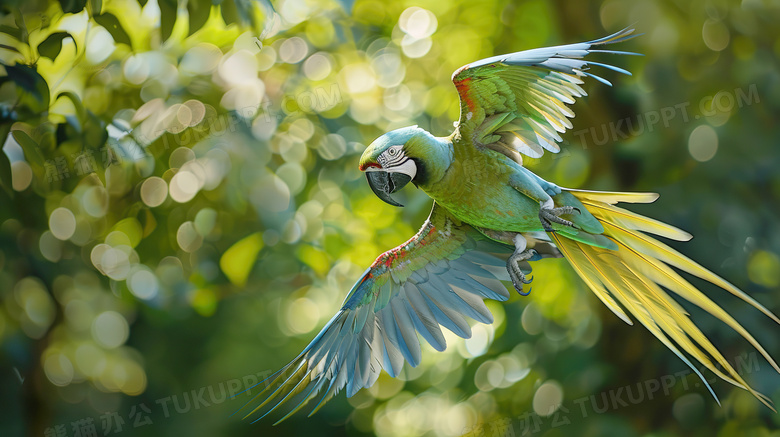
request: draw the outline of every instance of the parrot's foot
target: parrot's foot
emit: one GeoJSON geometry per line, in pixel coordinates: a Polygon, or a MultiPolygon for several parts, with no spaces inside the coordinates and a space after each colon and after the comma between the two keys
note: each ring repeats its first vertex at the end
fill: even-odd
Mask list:
{"type": "Polygon", "coordinates": [[[511,255],[507,261],[507,269],[513,284],[516,290],[520,295],[525,296],[529,295],[531,291],[530,287],[527,292],[523,292],[523,284],[530,284],[532,281],[532,277],[526,279],[524,274],[520,268],[518,263],[531,258],[536,255],[536,251],[530,248],[529,250],[511,255]]]}
{"type": "Polygon", "coordinates": [[[564,214],[582,213],[579,209],[571,206],[553,207],[549,207],[546,205],[542,205],[539,214],[539,218],[546,232],[553,232],[552,223],[557,223],[566,226],[577,228],[577,226],[572,222],[559,217],[564,214]]]}
{"type": "Polygon", "coordinates": [[[514,239],[515,247],[515,251],[507,260],[506,266],[511,280],[516,290],[521,295],[526,296],[531,293],[531,288],[527,292],[523,292],[523,284],[529,284],[532,282],[532,278],[526,279],[524,273],[520,268],[519,263],[532,258],[537,255],[536,251],[532,249],[525,250],[527,243],[525,239],[521,234],[517,234],[514,239]]]}

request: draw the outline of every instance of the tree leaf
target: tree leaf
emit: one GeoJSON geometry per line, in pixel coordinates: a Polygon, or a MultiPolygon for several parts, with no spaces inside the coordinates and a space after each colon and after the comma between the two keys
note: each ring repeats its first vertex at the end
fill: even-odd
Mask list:
{"type": "Polygon", "coordinates": [[[29,66],[21,64],[14,65],[4,65],[9,78],[19,87],[30,94],[39,105],[31,107],[32,110],[39,110],[42,112],[48,109],[50,95],[48,85],[41,75],[33,68],[29,66]]]}
{"type": "Polygon", "coordinates": [[[172,0],[159,0],[158,4],[160,11],[160,32],[162,41],[167,41],[170,36],[171,36],[177,15],[177,2],[172,0]]]}
{"type": "MultiPolygon", "coordinates": [[[[0,146],[0,183],[9,196],[13,196],[11,163],[8,157],[0,146]]],[[[6,123],[0,126],[0,141],[4,144],[11,127],[11,123],[6,123]]]]}
{"type": "Polygon", "coordinates": [[[253,6],[251,0],[233,0],[236,7],[237,12],[242,24],[249,24],[252,28],[256,28],[255,18],[252,10],[253,6]]]}
{"type": "Polygon", "coordinates": [[[87,111],[87,117],[84,124],[84,138],[85,146],[95,149],[97,149],[104,145],[108,139],[108,134],[105,122],[90,111],[87,111]]]}
{"type": "Polygon", "coordinates": [[[21,53],[18,49],[18,48],[4,44],[0,44],[0,48],[3,49],[16,52],[17,53],[21,53]]]}
{"type": "Polygon", "coordinates": [[[14,138],[23,150],[26,159],[30,164],[34,171],[39,177],[45,176],[44,158],[41,150],[38,144],[26,133],[20,130],[13,130],[12,134],[14,138]]]}
{"type": "Polygon", "coordinates": [[[118,19],[112,13],[102,13],[104,14],[96,15],[93,17],[95,21],[107,30],[112,36],[116,43],[122,43],[132,47],[132,43],[128,35],[121,25],[118,19]]]}
{"type": "Polygon", "coordinates": [[[0,32],[7,34],[13,37],[18,40],[21,40],[23,33],[22,29],[15,27],[7,25],[0,25],[0,32]]]}
{"type": "Polygon", "coordinates": [[[78,119],[82,125],[85,121],[87,117],[87,113],[79,97],[74,93],[70,91],[65,91],[58,94],[57,99],[61,97],[65,97],[71,100],[75,108],[78,119]]]}
{"type": "Polygon", "coordinates": [[[220,9],[222,17],[226,24],[231,24],[238,23],[242,21],[242,19],[239,14],[236,5],[233,0],[220,0],[220,9]]]}
{"type": "Polygon", "coordinates": [[[90,0],[90,2],[91,12],[93,16],[96,15],[100,14],[100,13],[102,9],[102,0],[90,0]]]}
{"type": "Polygon", "coordinates": [[[85,8],[86,4],[86,0],[59,0],[64,13],[75,13],[79,12],[85,8]]]}
{"type": "Polygon", "coordinates": [[[189,36],[198,31],[207,22],[210,12],[211,4],[206,2],[188,2],[187,7],[189,14],[189,36]]]}
{"type": "Polygon", "coordinates": [[[72,39],[71,35],[66,32],[55,32],[50,35],[42,42],[38,46],[38,51],[41,56],[45,56],[53,61],[61,51],[63,39],[69,37],[72,39]]]}
{"type": "Polygon", "coordinates": [[[238,241],[225,252],[220,259],[219,264],[221,269],[228,278],[230,282],[239,287],[243,287],[245,285],[252,268],[263,245],[262,235],[258,232],[250,235],[238,241]]]}

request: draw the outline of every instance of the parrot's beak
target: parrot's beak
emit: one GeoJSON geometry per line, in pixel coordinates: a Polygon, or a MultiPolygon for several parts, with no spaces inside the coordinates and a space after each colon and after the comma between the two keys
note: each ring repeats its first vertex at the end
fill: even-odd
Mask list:
{"type": "Polygon", "coordinates": [[[401,207],[404,206],[393,199],[390,194],[399,190],[412,180],[412,176],[401,172],[389,172],[382,170],[374,170],[373,171],[367,171],[366,175],[369,185],[374,193],[382,200],[391,205],[401,207]]]}

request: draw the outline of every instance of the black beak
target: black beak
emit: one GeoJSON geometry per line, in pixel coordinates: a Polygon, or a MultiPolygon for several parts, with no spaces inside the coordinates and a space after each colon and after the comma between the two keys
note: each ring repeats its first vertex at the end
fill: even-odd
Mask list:
{"type": "Polygon", "coordinates": [[[403,205],[394,200],[390,195],[404,187],[412,178],[408,175],[400,172],[370,171],[365,173],[369,184],[374,193],[382,200],[391,205],[395,206],[402,207],[403,205]]]}

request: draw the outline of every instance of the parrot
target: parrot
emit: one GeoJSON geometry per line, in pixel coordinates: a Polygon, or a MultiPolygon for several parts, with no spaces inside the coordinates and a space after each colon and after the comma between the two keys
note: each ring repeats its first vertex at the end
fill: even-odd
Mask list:
{"type": "Polygon", "coordinates": [[[449,137],[437,137],[417,126],[400,128],[380,136],[365,149],[358,164],[374,194],[390,205],[403,206],[391,196],[410,182],[434,201],[428,220],[411,239],[377,257],[350,290],[337,313],[295,359],[260,383],[266,386],[241,409],[247,408],[245,419],[267,408],[257,421],[289,401],[297,403],[279,422],[291,416],[319,395],[311,416],[343,388],[348,398],[375,383],[382,370],[396,378],[406,363],[416,367],[421,361],[420,337],[440,352],[447,347],[442,327],[465,339],[473,333],[467,318],[489,325],[494,319],[483,300],[507,301],[510,295],[506,285],[511,283],[519,294],[528,295],[523,287],[531,283],[529,262],[562,256],[597,298],[629,326],[637,320],[696,373],[718,403],[718,397],[690,357],[729,383],[746,390],[771,409],[771,401],[751,387],[700,330],[670,292],[712,314],[747,339],[779,373],[780,368],[767,351],[737,320],[679,274],[680,270],[721,287],[780,323],[773,313],[743,291],[651,235],[683,242],[693,238],[688,232],[621,207],[617,203],[652,203],[658,194],[634,192],[604,192],[562,188],[541,178],[523,166],[523,157],[540,158],[546,152],[559,153],[562,133],[571,128],[574,114],[566,105],[587,94],[581,86],[588,77],[611,86],[609,81],[591,72],[590,67],[600,67],[630,75],[625,69],[584,59],[589,54],[638,55],[604,48],[637,36],[630,27],[616,33],[593,41],[528,50],[484,59],[458,68],[451,77],[460,100],[460,116],[449,137]]]}

